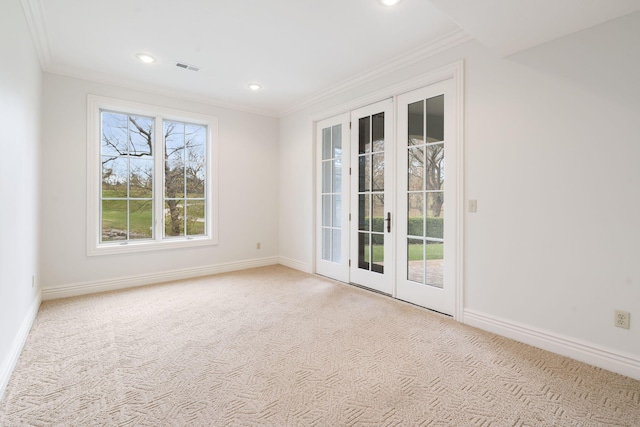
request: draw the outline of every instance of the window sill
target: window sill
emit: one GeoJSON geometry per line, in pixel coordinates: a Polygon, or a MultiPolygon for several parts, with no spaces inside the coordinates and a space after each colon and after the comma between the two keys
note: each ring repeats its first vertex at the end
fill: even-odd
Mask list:
{"type": "Polygon", "coordinates": [[[88,245],[87,256],[94,256],[120,254],[143,252],[147,252],[159,250],[187,248],[217,245],[218,241],[208,237],[196,237],[187,239],[170,239],[159,241],[148,241],[134,242],[132,241],[101,244],[97,246],[88,245]]]}

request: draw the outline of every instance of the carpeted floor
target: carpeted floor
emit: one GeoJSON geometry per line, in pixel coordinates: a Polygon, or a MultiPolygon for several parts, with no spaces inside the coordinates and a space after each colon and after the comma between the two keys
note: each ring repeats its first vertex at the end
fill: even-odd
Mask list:
{"type": "Polygon", "coordinates": [[[454,322],[447,317],[377,294],[282,267],[274,266],[134,289],[47,302],[42,305],[0,407],[0,425],[9,426],[357,426],[640,426],[640,382],[454,322]]]}

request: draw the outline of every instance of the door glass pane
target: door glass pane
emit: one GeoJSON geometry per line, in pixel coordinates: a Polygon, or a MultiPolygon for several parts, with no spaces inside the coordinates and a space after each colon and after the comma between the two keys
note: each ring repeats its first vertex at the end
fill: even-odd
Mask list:
{"type": "Polygon", "coordinates": [[[363,155],[359,157],[359,192],[369,191],[371,187],[371,155],[363,155]]]}
{"type": "Polygon", "coordinates": [[[443,252],[444,244],[440,242],[432,242],[428,241],[425,246],[426,252],[426,284],[434,287],[443,288],[443,252]]]}
{"type": "Polygon", "coordinates": [[[444,190],[444,185],[445,174],[444,167],[444,144],[434,144],[426,147],[427,175],[427,190],[444,190]]]}
{"type": "Polygon", "coordinates": [[[336,263],[341,263],[341,231],[333,228],[332,233],[332,255],[331,260],[336,263]]]}
{"type": "Polygon", "coordinates": [[[331,204],[331,200],[332,196],[330,195],[322,195],[322,226],[331,226],[332,208],[331,204]]]}
{"type": "Polygon", "coordinates": [[[331,135],[331,128],[324,128],[322,131],[322,158],[323,160],[330,159],[331,157],[332,146],[331,135]]]}
{"type": "Polygon", "coordinates": [[[384,151],[384,113],[380,113],[372,116],[371,128],[372,150],[374,152],[380,152],[384,151]]]}
{"type": "Polygon", "coordinates": [[[357,229],[364,231],[370,231],[369,225],[370,221],[370,194],[360,194],[359,197],[359,222],[358,220],[359,228],[357,229]]]}
{"type": "Polygon", "coordinates": [[[359,154],[369,153],[371,150],[370,125],[370,117],[368,116],[363,118],[359,119],[359,154]]]}
{"type": "Polygon", "coordinates": [[[424,195],[421,191],[420,193],[408,193],[408,227],[407,234],[411,236],[424,236],[424,195]]]}
{"type": "Polygon", "coordinates": [[[384,234],[371,234],[372,243],[371,248],[371,259],[372,257],[371,271],[379,273],[384,273],[384,234]]]}
{"type": "Polygon", "coordinates": [[[424,262],[424,241],[420,239],[407,239],[407,247],[408,261],[407,268],[407,279],[419,283],[425,283],[424,276],[425,263],[424,262]]]}
{"type": "Polygon", "coordinates": [[[427,193],[426,204],[427,213],[426,224],[426,237],[443,239],[444,214],[443,210],[444,196],[444,192],[436,192],[434,193],[427,193]]]}
{"type": "Polygon", "coordinates": [[[323,228],[322,231],[322,259],[324,260],[331,261],[331,229],[327,228],[323,228]]]}
{"type": "Polygon", "coordinates": [[[411,147],[408,150],[408,191],[419,191],[424,189],[424,181],[425,161],[424,157],[425,151],[425,146],[411,147]]]}
{"type": "Polygon", "coordinates": [[[424,144],[424,101],[419,101],[408,105],[408,146],[424,144]]]}
{"type": "Polygon", "coordinates": [[[335,195],[333,196],[332,197],[332,224],[330,224],[334,227],[341,227],[341,195],[335,195]]]}
{"type": "Polygon", "coordinates": [[[370,258],[369,237],[369,233],[358,233],[358,268],[369,270],[370,264],[370,258]]]}
{"type": "Polygon", "coordinates": [[[426,100],[427,110],[427,142],[435,142],[444,141],[444,95],[440,95],[426,100]]]}
{"type": "Polygon", "coordinates": [[[341,193],[342,177],[342,159],[338,158],[333,160],[332,186],[332,191],[335,193],[341,193]]]}
{"type": "Polygon", "coordinates": [[[384,194],[382,193],[371,194],[373,204],[372,227],[372,231],[377,232],[384,232],[385,225],[384,204],[384,194]]]}
{"type": "Polygon", "coordinates": [[[322,193],[331,193],[332,175],[332,161],[323,161],[322,166],[322,193]]]}
{"type": "Polygon", "coordinates": [[[332,134],[333,158],[340,158],[342,155],[342,125],[337,125],[332,127],[332,134]]]}
{"type": "Polygon", "coordinates": [[[384,172],[385,168],[384,161],[384,153],[372,154],[371,170],[372,174],[372,191],[384,191],[384,172]]]}

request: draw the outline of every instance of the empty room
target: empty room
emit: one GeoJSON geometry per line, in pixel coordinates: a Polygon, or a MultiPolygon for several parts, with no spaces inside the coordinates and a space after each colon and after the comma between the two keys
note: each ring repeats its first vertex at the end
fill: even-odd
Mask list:
{"type": "Polygon", "coordinates": [[[0,4],[0,185],[4,194],[0,210],[0,426],[639,426],[640,422],[640,92],[640,0],[330,0],[319,2],[284,0],[3,0],[0,4]]]}

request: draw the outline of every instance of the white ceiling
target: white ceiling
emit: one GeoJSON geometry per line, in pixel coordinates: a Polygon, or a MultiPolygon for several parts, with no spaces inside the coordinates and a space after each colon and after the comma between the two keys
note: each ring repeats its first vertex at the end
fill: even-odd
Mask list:
{"type": "Polygon", "coordinates": [[[275,115],[345,86],[359,77],[385,72],[413,56],[468,40],[468,33],[503,56],[640,9],[640,0],[403,0],[394,8],[383,7],[375,0],[117,0],[99,1],[77,0],[22,0],[44,71],[175,94],[216,104],[275,115]],[[145,51],[159,60],[151,65],[142,64],[133,55],[145,51]],[[177,61],[201,67],[197,73],[174,66],[177,61]],[[262,91],[252,92],[246,87],[249,82],[261,83],[262,91]]]}

